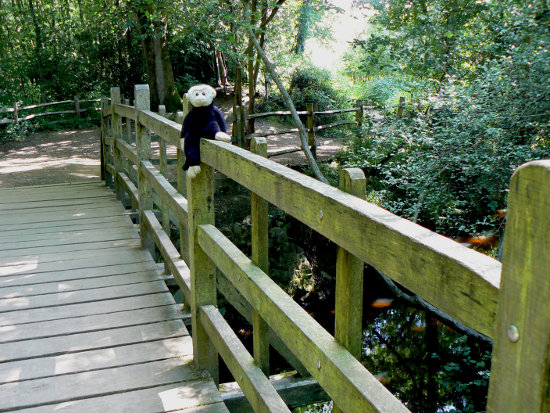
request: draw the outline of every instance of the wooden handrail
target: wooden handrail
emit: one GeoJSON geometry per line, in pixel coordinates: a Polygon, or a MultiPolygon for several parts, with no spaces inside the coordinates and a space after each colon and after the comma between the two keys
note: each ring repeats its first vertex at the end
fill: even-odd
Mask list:
{"type": "MultiPolygon", "coordinates": [[[[550,160],[518,171],[511,190],[513,226],[507,241],[504,264],[393,214],[362,199],[320,182],[260,156],[227,143],[210,140],[201,140],[202,172],[186,186],[183,173],[178,172],[178,189],[174,188],[152,162],[148,130],[178,148],[178,169],[182,161],[183,142],[179,140],[181,125],[148,110],[148,104],[143,104],[131,113],[128,107],[114,103],[114,113],[118,116],[136,117],[136,148],[122,140],[119,132],[103,138],[107,171],[120,180],[120,184],[134,200],[138,191],[142,244],[150,249],[155,243],[167,267],[183,290],[186,305],[191,307],[195,363],[217,377],[218,352],[224,358],[253,405],[266,407],[275,394],[263,378],[261,387],[250,382],[269,361],[256,354],[256,344],[262,349],[273,331],[327,392],[341,411],[409,411],[374,378],[350,352],[357,353],[357,321],[340,317],[338,339],[329,334],[269,278],[265,270],[265,255],[257,244],[253,249],[256,262],[246,256],[214,226],[214,171],[218,171],[251,191],[258,206],[269,201],[337,244],[343,254],[354,255],[358,267],[368,263],[463,324],[495,340],[495,377],[491,377],[490,412],[505,410],[499,398],[509,382],[515,388],[527,381],[532,389],[528,401],[521,390],[507,392],[505,406],[513,406],[516,411],[529,402],[529,411],[542,412],[544,403],[548,404],[547,386],[549,327],[547,311],[550,293],[545,275],[550,265],[547,261],[549,217],[548,194],[524,189],[531,185],[550,187],[550,160]],[[253,311],[254,333],[263,336],[255,345],[254,362],[234,340],[216,308],[216,268],[220,285],[231,286],[253,311]],[[135,163],[139,177],[137,189],[124,170],[119,172],[120,157],[135,163]],[[179,252],[166,233],[166,220],[176,220],[181,234],[179,252]],[[153,199],[170,213],[162,213],[162,225],[153,212],[153,199]],[[524,238],[529,238],[527,252],[514,249],[524,238]],[[501,271],[505,273],[506,297],[500,293],[501,271]],[[537,218],[525,226],[524,214],[537,218]],[[536,354],[537,366],[532,365],[528,354],[536,354]],[[531,368],[518,369],[522,358],[531,368]],[[523,347],[508,345],[524,339],[523,347]],[[535,204],[524,209],[521,200],[535,204]],[[520,279],[524,290],[517,298],[520,279]],[[117,151],[114,164],[109,151],[117,151]],[[506,373],[518,368],[513,378],[506,373]],[[537,332],[528,330],[531,322],[537,332]],[[499,320],[495,324],[498,303],[499,320]],[[523,235],[514,237],[514,230],[523,235]]],[[[348,273],[347,279],[339,278],[339,294],[350,294],[357,273],[342,267],[337,274],[348,273]]],[[[358,296],[337,305],[337,311],[347,311],[362,298],[358,296]]],[[[264,214],[257,210],[251,214],[257,226],[264,214]]],[[[262,238],[257,233],[252,242],[260,244],[262,238]]]]}
{"type": "Polygon", "coordinates": [[[348,412],[365,412],[369,411],[390,412],[409,412],[402,404],[340,344],[268,276],[239,250],[218,229],[211,225],[201,226],[198,235],[199,244],[204,251],[239,290],[243,295],[262,316],[339,406],[348,412]]]}
{"type": "Polygon", "coordinates": [[[222,173],[288,213],[376,268],[462,323],[489,337],[494,337],[494,324],[500,279],[501,265],[498,261],[478,252],[469,249],[446,237],[439,235],[383,209],[267,159],[226,143],[204,139],[201,143],[201,158],[204,163],[213,166],[222,173]],[[338,225],[334,224],[334,218],[338,216],[338,225]],[[311,204],[315,208],[305,208],[311,204]]]}
{"type": "Polygon", "coordinates": [[[169,143],[177,147],[183,148],[182,144],[180,143],[181,125],[162,116],[154,112],[148,110],[146,111],[140,111],[138,117],[140,123],[145,127],[169,143]]]}
{"type": "Polygon", "coordinates": [[[135,109],[135,107],[129,105],[121,104],[120,103],[115,105],[115,112],[121,116],[124,117],[128,118],[135,121],[136,114],[135,109]]]}

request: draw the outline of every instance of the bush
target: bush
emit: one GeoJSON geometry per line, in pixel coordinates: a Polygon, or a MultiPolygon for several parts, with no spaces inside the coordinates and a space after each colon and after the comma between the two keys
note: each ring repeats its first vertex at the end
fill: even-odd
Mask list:
{"type": "Polygon", "coordinates": [[[35,131],[35,125],[28,121],[24,121],[24,122],[8,124],[4,126],[0,126],[0,144],[11,142],[19,141],[23,140],[30,135],[35,131]]]}
{"type": "Polygon", "coordinates": [[[441,100],[428,115],[421,113],[411,119],[386,117],[383,121],[368,128],[364,137],[355,140],[347,152],[340,156],[340,161],[346,165],[361,167],[369,178],[370,187],[381,194],[382,206],[397,214],[413,220],[444,234],[452,236],[498,230],[501,223],[494,212],[505,207],[509,181],[512,173],[521,163],[550,156],[550,151],[544,121],[538,126],[524,131],[524,126],[517,124],[512,128],[504,114],[508,108],[488,100],[484,93],[463,89],[455,94],[461,97],[440,96],[441,100]]]}
{"type": "Polygon", "coordinates": [[[361,92],[362,100],[363,98],[368,105],[382,106],[389,104],[395,103],[403,93],[404,89],[402,83],[397,79],[389,77],[387,78],[381,78],[366,82],[363,86],[361,92]]]}
{"type": "Polygon", "coordinates": [[[303,111],[306,107],[307,103],[313,103],[318,105],[319,110],[324,110],[343,107],[344,101],[338,91],[333,88],[331,75],[329,71],[308,65],[296,68],[291,77],[290,88],[290,95],[297,109],[303,111]]]}

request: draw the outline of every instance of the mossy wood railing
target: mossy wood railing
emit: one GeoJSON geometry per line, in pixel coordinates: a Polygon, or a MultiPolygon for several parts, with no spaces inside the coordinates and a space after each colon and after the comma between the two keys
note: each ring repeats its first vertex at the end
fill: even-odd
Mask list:
{"type": "Polygon", "coordinates": [[[490,412],[549,412],[550,286],[550,161],[531,162],[516,171],[511,184],[503,264],[363,200],[364,178],[359,170],[347,170],[341,177],[342,191],[265,158],[265,141],[253,139],[252,152],[219,141],[205,140],[201,142],[201,173],[191,181],[180,171],[183,158],[180,125],[150,111],[148,86],[138,85],[135,89],[135,107],[121,104],[119,89],[113,89],[111,106],[103,102],[104,144],[107,181],[113,180],[119,196],[126,191],[139,211],[142,242],[145,247],[160,250],[166,266],[182,289],[186,305],[191,308],[194,357],[197,367],[207,369],[217,378],[219,353],[255,411],[289,411],[265,375],[269,370],[268,348],[271,333],[275,334],[331,397],[338,409],[347,412],[403,412],[408,411],[356,358],[360,353],[363,263],[368,263],[465,325],[493,339],[494,344],[488,406],[490,412]],[[335,338],[325,330],[269,278],[267,255],[267,203],[272,203],[338,244],[335,338]],[[214,226],[214,170],[251,190],[252,257],[247,257],[214,226]],[[250,355],[216,308],[217,285],[223,295],[227,293],[222,285],[236,289],[252,308],[254,354],[250,355]],[[178,149],[178,183],[175,189],[151,162],[150,131],[178,149]],[[122,116],[136,123],[136,145],[129,144],[122,130],[122,116]],[[181,238],[177,249],[166,234],[170,220],[179,225],[181,238]],[[163,211],[161,224],[153,211],[154,203],[163,211]],[[112,132],[106,133],[109,115],[112,132]],[[218,270],[224,282],[217,281],[218,270]]]}

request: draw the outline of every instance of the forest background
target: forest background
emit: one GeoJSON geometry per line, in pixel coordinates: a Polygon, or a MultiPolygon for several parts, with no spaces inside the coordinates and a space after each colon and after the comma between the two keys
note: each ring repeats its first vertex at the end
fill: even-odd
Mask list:
{"type": "MultiPolygon", "coordinates": [[[[319,55],[312,64],[311,54],[327,47],[332,37],[348,27],[333,22],[347,10],[327,0],[213,1],[117,0],[0,0],[0,105],[7,106],[67,99],[77,94],[81,99],[106,95],[111,85],[121,86],[124,96],[130,96],[134,84],[148,82],[152,88],[153,108],[162,102],[171,110],[181,107],[181,97],[190,85],[199,82],[216,83],[217,70],[226,69],[232,81],[237,66],[242,67],[249,84],[252,110],[284,106],[272,80],[250,45],[246,29],[252,27],[290,89],[297,107],[304,110],[306,102],[317,102],[321,109],[341,106],[358,98],[381,107],[396,104],[401,96],[408,102],[402,117],[387,115],[382,122],[366,123],[363,133],[339,159],[341,165],[358,166],[366,171],[373,200],[396,213],[453,237],[499,229],[498,210],[505,208],[507,187],[512,171],[522,162],[548,156],[550,13],[547,0],[527,1],[454,0],[409,2],[403,0],[342,2],[352,9],[360,28],[339,63],[329,71],[318,67],[319,55]],[[311,53],[305,53],[307,39],[312,40],[311,53]]],[[[11,127],[29,129],[33,124],[11,127]]]]}
{"type": "MultiPolygon", "coordinates": [[[[77,94],[82,100],[107,95],[110,87],[119,86],[125,96],[131,96],[134,84],[150,83],[153,108],[164,103],[170,112],[181,108],[181,95],[195,82],[217,84],[226,72],[231,83],[238,67],[242,68],[252,112],[284,108],[284,100],[250,42],[247,30],[252,28],[289,90],[297,108],[304,111],[306,103],[317,103],[320,109],[341,108],[361,99],[373,107],[360,131],[340,132],[349,144],[331,165],[322,165],[323,172],[334,181],[339,168],[350,166],[362,168],[367,177],[368,199],[393,212],[458,240],[475,234],[502,238],[508,186],[512,172],[525,161],[550,157],[550,9],[548,0],[437,0],[433,1],[377,0],[331,1],[323,0],[127,0],[0,0],[0,107],[68,99],[77,94]],[[333,43],[346,26],[339,18],[349,16],[357,29],[352,36],[333,43]],[[335,54],[325,55],[319,52],[336,46],[335,54]],[[404,98],[405,104],[398,108],[399,99],[404,98]]],[[[450,367],[437,383],[442,397],[438,405],[422,406],[424,397],[410,377],[402,380],[401,395],[406,399],[408,392],[420,411],[435,411],[442,406],[463,406],[457,411],[476,411],[484,397],[457,392],[457,379],[445,381],[453,371],[450,367]]],[[[2,126],[0,140],[17,139],[45,125],[39,121],[2,126]]],[[[484,386],[471,380],[468,385],[484,386]]]]}

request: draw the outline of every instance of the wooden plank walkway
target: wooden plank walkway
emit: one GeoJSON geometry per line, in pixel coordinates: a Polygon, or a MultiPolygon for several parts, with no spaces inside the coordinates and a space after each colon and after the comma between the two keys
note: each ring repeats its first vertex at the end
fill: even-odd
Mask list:
{"type": "Polygon", "coordinates": [[[141,249],[139,237],[124,209],[111,192],[101,182],[0,189],[0,411],[52,412],[152,412],[173,411],[196,412],[228,412],[210,376],[194,369],[192,361],[192,341],[182,321],[181,305],[176,305],[149,253],[141,249]]]}

